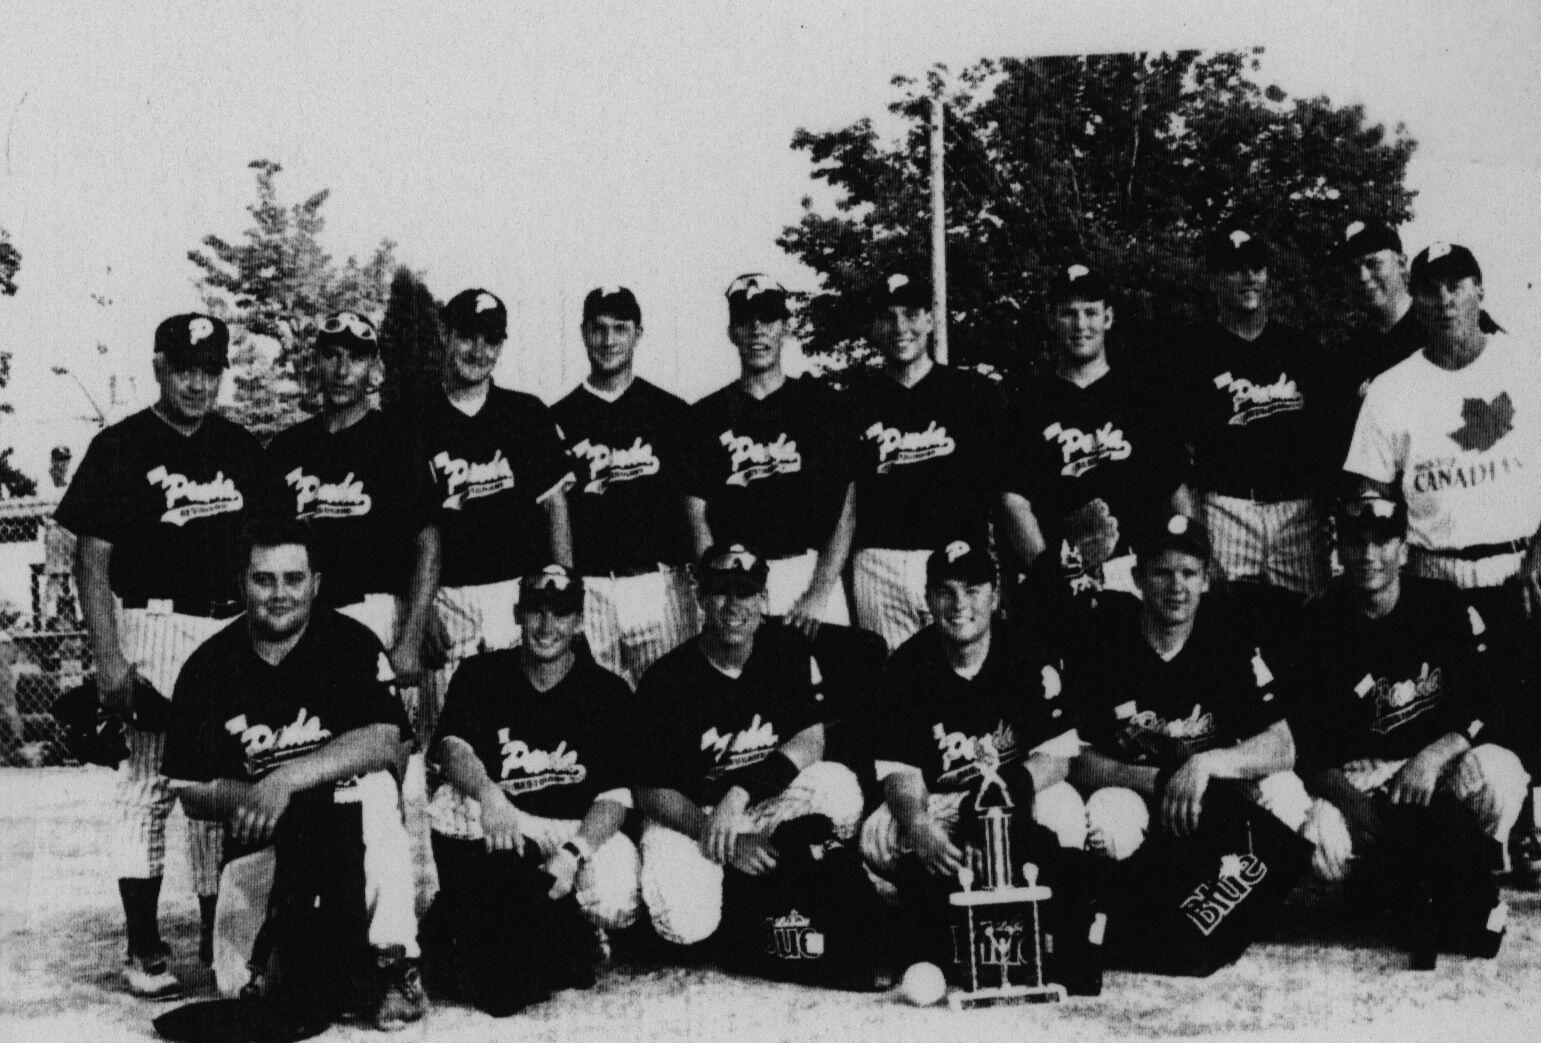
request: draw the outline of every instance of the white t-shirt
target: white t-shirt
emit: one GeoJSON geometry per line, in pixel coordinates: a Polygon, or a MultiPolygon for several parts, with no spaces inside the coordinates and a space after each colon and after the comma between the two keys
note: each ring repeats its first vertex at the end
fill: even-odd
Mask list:
{"type": "MultiPolygon", "coordinates": [[[[1460,371],[1438,368],[1419,351],[1372,381],[1361,408],[1344,469],[1384,483],[1399,480],[1409,511],[1409,545],[1422,550],[1452,550],[1531,537],[1541,525],[1541,352],[1504,334],[1489,334],[1483,354],[1460,371]]],[[[1515,552],[1478,568],[1455,559],[1444,565],[1442,577],[1467,586],[1493,586],[1517,572],[1522,555],[1515,552]]]]}

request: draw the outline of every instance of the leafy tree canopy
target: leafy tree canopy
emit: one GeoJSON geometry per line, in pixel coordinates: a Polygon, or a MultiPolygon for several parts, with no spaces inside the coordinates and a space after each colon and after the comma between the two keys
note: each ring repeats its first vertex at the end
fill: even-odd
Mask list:
{"type": "Polygon", "coordinates": [[[0,228],[0,295],[14,296],[18,288],[15,278],[21,264],[21,255],[11,242],[5,228],[0,228]]]}
{"type": "Polygon", "coordinates": [[[1149,338],[1212,313],[1212,294],[1202,269],[1202,243],[1219,226],[1239,222],[1274,243],[1274,314],[1335,343],[1356,319],[1349,286],[1329,260],[1331,247],[1352,219],[1407,220],[1414,195],[1402,183],[1415,143],[1400,125],[1392,132],[1367,122],[1361,106],[1334,106],[1326,96],[1300,100],[1255,82],[1260,50],[1226,52],[1137,53],[981,61],[955,76],[939,64],[919,80],[901,75],[892,81],[900,96],[888,108],[905,123],[899,140],[882,141],[869,118],[832,131],[797,130],[791,144],[813,161],[812,177],[836,190],[832,211],[805,199],[803,219],[785,229],[777,244],[822,275],[823,291],[810,298],[799,317],[806,348],[834,368],[869,355],[860,295],[895,265],[929,265],[929,106],[934,97],[946,103],[945,153],[949,336],[954,361],[1022,369],[1042,346],[1044,288],[1055,267],[1080,261],[1102,269],[1114,284],[1121,332],[1149,338]]]}

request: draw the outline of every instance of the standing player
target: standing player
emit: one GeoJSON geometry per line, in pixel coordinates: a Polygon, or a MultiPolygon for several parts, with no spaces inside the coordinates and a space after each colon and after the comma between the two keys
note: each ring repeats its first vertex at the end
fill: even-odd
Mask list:
{"type": "Polygon", "coordinates": [[[247,564],[241,571],[245,617],[214,634],[189,657],[177,683],[162,768],[192,818],[227,827],[225,881],[265,879],[265,886],[222,888],[219,947],[244,939],[216,964],[217,973],[228,967],[239,981],[239,968],[251,958],[256,925],[243,913],[264,906],[277,866],[271,842],[281,820],[309,801],[360,804],[368,935],[377,973],[369,1014],[378,1029],[396,1029],[421,1018],[428,1004],[419,977],[414,868],[392,769],[401,743],[411,734],[382,644],[362,624],[316,604],[320,578],[311,560],[312,542],[302,522],[286,521],[254,526],[247,538],[247,564]],[[255,897],[255,905],[237,908],[239,897],[255,897]]]}
{"type": "Polygon", "coordinates": [[[770,839],[778,824],[807,815],[827,815],[841,839],[851,837],[859,821],[864,800],[855,774],[842,764],[824,760],[827,707],[822,674],[802,634],[790,627],[764,627],[767,564],[758,554],[738,543],[711,547],[701,560],[696,574],[704,621],[702,633],[659,660],[644,677],[637,696],[642,719],[634,777],[638,804],[645,814],[641,837],[643,898],[659,936],[678,945],[703,941],[716,931],[721,919],[724,869],[760,876],[774,869],[779,857],[770,839]]]}
{"type": "Polygon", "coordinates": [[[436,697],[440,699],[459,660],[475,652],[513,647],[518,637],[512,609],[516,601],[518,577],[551,560],[571,566],[571,544],[566,491],[573,481],[556,426],[547,408],[533,396],[493,385],[492,375],[507,336],[507,312],[501,300],[487,290],[469,289],[456,294],[440,311],[446,339],[442,373],[442,393],[425,409],[418,434],[421,458],[434,484],[440,535],[441,563],[434,642],[448,662],[436,679],[436,697]]]}
{"type": "Polygon", "coordinates": [[[601,287],[590,292],[583,302],[582,332],[591,368],[589,377],[551,409],[565,440],[578,481],[569,498],[575,568],[586,579],[584,632],[593,655],[603,667],[624,677],[634,687],[650,664],[695,631],[695,611],[686,565],[691,557],[689,528],[685,512],[689,459],[694,443],[690,410],[681,400],[633,374],[634,355],[643,329],[640,308],[633,292],[624,287],[601,287]]]}
{"type": "Polygon", "coordinates": [[[1292,829],[1301,828],[1309,803],[1300,780],[1292,773],[1294,741],[1276,696],[1274,678],[1260,651],[1215,612],[1201,612],[1210,554],[1207,537],[1195,521],[1179,515],[1140,540],[1135,576],[1143,598],[1113,604],[1099,617],[1086,654],[1069,663],[1071,693],[1082,716],[1081,737],[1088,744],[1073,762],[1070,779],[1087,797],[1088,848],[1116,860],[1127,858],[1143,843],[1153,812],[1163,828],[1181,836],[1197,828],[1212,779],[1250,780],[1252,797],[1292,829]]]}
{"type": "Polygon", "coordinates": [[[1084,264],[1072,264],[1057,271],[1049,285],[1048,323],[1054,348],[1054,374],[1034,383],[1011,414],[1008,436],[1019,462],[1007,480],[1005,536],[1022,561],[1037,578],[1028,602],[1062,606],[1065,595],[1111,589],[1134,593],[1132,537],[1174,513],[1191,514],[1191,506],[1182,494],[1186,462],[1183,448],[1153,411],[1153,373],[1133,359],[1121,360],[1115,369],[1108,358],[1107,335],[1115,319],[1107,282],[1084,264]]]}
{"type": "Polygon", "coordinates": [[[454,676],[432,749],[448,781],[437,790],[429,809],[436,861],[444,890],[453,893],[474,878],[469,863],[492,851],[520,850],[535,843],[553,880],[552,898],[574,894],[585,914],[600,928],[625,928],[634,922],[639,908],[638,857],[634,843],[619,831],[633,802],[628,783],[631,691],[616,675],[575,654],[572,645],[583,624],[584,581],[561,565],[551,565],[522,580],[517,613],[523,636],[520,648],[471,657],[454,676]]]}
{"type": "Polygon", "coordinates": [[[1186,363],[1184,405],[1191,411],[1190,438],[1195,463],[1194,481],[1202,497],[1206,525],[1213,537],[1216,562],[1227,578],[1273,587],[1304,596],[1323,590],[1329,574],[1327,537],[1320,505],[1331,489],[1342,444],[1343,409],[1320,347],[1303,333],[1270,318],[1270,256],[1263,242],[1245,230],[1230,228],[1214,238],[1207,253],[1218,305],[1218,321],[1196,332],[1186,363]]]}
{"type": "Polygon", "coordinates": [[[850,619],[841,577],[850,550],[851,491],[843,457],[836,401],[830,392],[809,378],[787,379],[781,364],[789,317],[784,288],[766,276],[756,273],[739,276],[728,288],[729,336],[739,353],[741,372],[738,380],[701,400],[693,410],[704,437],[699,474],[689,502],[697,554],[715,543],[744,542],[757,546],[769,564],[768,613],[781,615],[811,631],[818,621],[846,624],[850,619]]]}
{"type": "Polygon", "coordinates": [[[985,377],[934,363],[931,354],[933,328],[930,287],[920,276],[901,272],[890,274],[875,295],[872,334],[883,355],[882,370],[867,374],[854,386],[851,405],[857,446],[853,586],[858,625],[881,634],[892,649],[930,621],[926,600],[925,564],[931,548],[958,537],[977,547],[989,546],[989,521],[1001,498],[1002,448],[999,398],[985,377]]]}
{"type": "MultiPolygon", "coordinates": [[[[96,435],[54,517],[78,537],[76,576],[104,703],[124,714],[137,676],[169,698],[185,659],[228,618],[241,612],[237,585],[240,527],[248,517],[274,504],[277,494],[255,437],[213,412],[228,353],[229,332],[222,320],[197,313],[168,317],[154,332],[154,370],[161,391],[157,402],[96,435]]],[[[126,727],[129,755],[119,769],[110,850],[127,921],[129,989],[141,995],[168,997],[180,990],[167,965],[167,948],[159,935],[157,907],[164,862],[165,822],[174,801],[160,768],[164,736],[126,727]]],[[[204,928],[201,955],[209,959],[219,856],[218,827],[191,823],[193,884],[200,898],[204,928]]]]}
{"type": "Polygon", "coordinates": [[[277,435],[267,450],[274,472],[285,485],[292,516],[310,523],[316,533],[322,604],[337,608],[368,626],[388,649],[398,683],[412,686],[419,681],[421,647],[437,581],[439,545],[427,475],[413,463],[410,445],[402,428],[370,408],[369,392],[379,361],[379,343],[374,325],[357,313],[344,310],[325,319],[312,345],[322,393],[322,413],[277,435]],[[398,596],[405,606],[398,628],[398,596]]]}
{"type": "MultiPolygon", "coordinates": [[[[1503,333],[1482,329],[1482,273],[1470,250],[1441,242],[1419,253],[1411,267],[1413,294],[1429,338],[1425,347],[1375,379],[1365,397],[1344,469],[1360,487],[1405,502],[1408,509],[1409,573],[1455,586],[1485,622],[1497,677],[1495,707],[1504,741],[1519,754],[1532,778],[1541,777],[1541,726],[1537,702],[1535,616],[1541,592],[1541,484],[1534,479],[1541,467],[1541,353],[1503,333]]],[[[1536,813],[1516,835],[1520,848],[1517,869],[1535,874],[1541,867],[1541,804],[1532,793],[1536,813]]]]}

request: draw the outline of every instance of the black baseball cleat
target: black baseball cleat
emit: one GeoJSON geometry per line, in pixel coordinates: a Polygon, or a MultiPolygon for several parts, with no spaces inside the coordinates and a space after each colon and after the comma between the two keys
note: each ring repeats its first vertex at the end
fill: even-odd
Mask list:
{"type": "Polygon", "coordinates": [[[145,953],[129,953],[123,975],[129,991],[142,998],[157,1000],[169,1000],[181,997],[183,993],[183,985],[169,970],[169,948],[163,944],[145,953]]]}
{"type": "Polygon", "coordinates": [[[421,1019],[428,1009],[428,999],[422,983],[418,960],[406,957],[404,947],[397,945],[375,949],[376,995],[369,1018],[376,1028],[383,1031],[395,1031],[421,1019]]]}

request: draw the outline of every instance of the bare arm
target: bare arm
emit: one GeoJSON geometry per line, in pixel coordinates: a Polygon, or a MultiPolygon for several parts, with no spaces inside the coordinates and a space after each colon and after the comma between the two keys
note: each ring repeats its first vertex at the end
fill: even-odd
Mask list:
{"type": "Polygon", "coordinates": [[[123,654],[117,629],[113,595],[110,586],[110,565],[114,546],[109,541],[83,534],[76,545],[75,573],[85,625],[92,645],[100,691],[107,709],[126,714],[129,708],[128,699],[134,670],[123,654]]]}
{"type": "Polygon", "coordinates": [[[1208,750],[1193,755],[1171,776],[1162,799],[1162,816],[1168,827],[1178,832],[1189,832],[1197,827],[1202,811],[1203,800],[1209,781],[1214,778],[1237,779],[1258,779],[1294,767],[1296,752],[1293,736],[1286,721],[1281,719],[1257,734],[1233,746],[1208,750]]]}
{"type": "MultiPolygon", "coordinates": [[[[736,785],[730,787],[708,817],[700,842],[704,854],[715,862],[724,863],[732,859],[739,835],[738,822],[753,800],[745,785],[736,785]]],[[[782,765],[783,770],[799,772],[822,758],[824,747],[824,724],[816,723],[803,729],[786,741],[770,756],[790,762],[790,768],[782,765]]],[[[762,764],[746,770],[758,771],[768,765],[762,764]]]]}
{"type": "Polygon", "coordinates": [[[688,494],[684,500],[694,548],[694,556],[698,560],[712,544],[713,538],[707,518],[707,503],[702,497],[688,494]]]}
{"type": "Polygon", "coordinates": [[[391,665],[401,683],[408,686],[418,684],[421,678],[421,655],[437,586],[440,564],[440,541],[437,527],[429,523],[415,537],[414,568],[409,582],[407,610],[395,645],[390,652],[391,665]]]}
{"type": "Polygon", "coordinates": [[[646,815],[661,824],[699,842],[703,834],[707,817],[695,803],[675,789],[642,787],[634,791],[638,806],[646,815]]]}
{"type": "Polygon", "coordinates": [[[559,849],[546,860],[544,868],[554,879],[548,896],[559,899],[574,890],[577,874],[585,861],[617,832],[623,823],[629,808],[625,805],[601,793],[587,811],[573,840],[559,849]],[[573,854],[571,848],[578,849],[578,855],[573,854]]]}
{"type": "Polygon", "coordinates": [[[838,587],[849,555],[855,528],[855,486],[852,482],[846,488],[839,517],[824,546],[819,549],[817,563],[808,588],[798,599],[787,615],[788,621],[811,636],[818,628],[816,613],[833,591],[838,587]]]}
{"type": "Polygon", "coordinates": [[[1106,787],[1121,787],[1134,790],[1147,796],[1154,796],[1159,773],[1157,768],[1128,764],[1095,750],[1088,748],[1079,753],[1070,764],[1068,779],[1079,788],[1088,791],[1106,787]]]}
{"type": "Polygon", "coordinates": [[[1428,805],[1448,766],[1472,747],[1466,736],[1450,732],[1431,743],[1405,762],[1392,778],[1387,793],[1393,803],[1428,805]]]}
{"type": "Polygon", "coordinates": [[[518,810],[497,783],[490,777],[483,763],[468,743],[454,735],[439,741],[433,751],[444,777],[462,794],[478,802],[484,843],[488,850],[523,850],[523,834],[518,810]]]}
{"type": "Polygon", "coordinates": [[[963,866],[963,853],[951,840],[944,829],[929,814],[929,792],[921,772],[911,767],[891,772],[883,781],[885,803],[898,827],[901,842],[911,848],[929,873],[940,876],[955,875],[963,866]]]}
{"type": "Polygon", "coordinates": [[[565,490],[558,488],[548,495],[540,502],[546,517],[552,560],[571,569],[573,560],[572,555],[572,540],[567,502],[565,490]]]}
{"type": "Polygon", "coordinates": [[[1030,565],[1045,551],[1046,543],[1040,524],[1027,499],[1018,493],[1006,492],[1001,495],[1001,510],[1005,540],[1025,565],[1030,565]]]}

